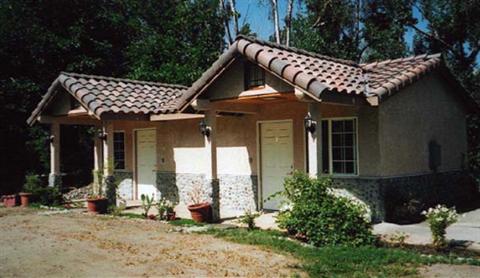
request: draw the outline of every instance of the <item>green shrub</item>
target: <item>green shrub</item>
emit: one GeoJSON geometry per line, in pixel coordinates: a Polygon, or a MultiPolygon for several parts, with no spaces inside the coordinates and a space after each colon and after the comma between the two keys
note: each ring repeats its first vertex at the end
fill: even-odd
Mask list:
{"type": "Polygon", "coordinates": [[[255,213],[250,210],[246,210],[243,215],[239,217],[238,222],[247,225],[248,230],[252,230],[256,229],[255,219],[261,215],[259,213],[255,213]]]}
{"type": "Polygon", "coordinates": [[[153,205],[154,200],[153,196],[151,197],[147,195],[142,194],[141,196],[141,200],[142,202],[141,206],[144,211],[144,212],[142,215],[146,218],[148,217],[148,213],[150,209],[153,205]]]}
{"type": "Polygon", "coordinates": [[[25,183],[23,187],[23,191],[27,192],[32,193],[32,202],[37,202],[43,205],[50,206],[54,206],[59,205],[63,202],[63,198],[61,192],[55,187],[49,187],[42,184],[41,180],[38,175],[31,174],[27,174],[25,178],[25,183]]]}
{"type": "Polygon", "coordinates": [[[286,229],[292,234],[296,234],[304,238],[310,243],[316,246],[329,245],[346,245],[357,246],[371,244],[375,241],[372,231],[370,220],[365,217],[366,213],[365,208],[344,197],[337,197],[332,194],[332,180],[329,178],[311,178],[301,172],[297,172],[291,177],[286,178],[284,184],[285,190],[277,194],[285,198],[284,205],[278,216],[277,221],[280,227],[286,229]]]}

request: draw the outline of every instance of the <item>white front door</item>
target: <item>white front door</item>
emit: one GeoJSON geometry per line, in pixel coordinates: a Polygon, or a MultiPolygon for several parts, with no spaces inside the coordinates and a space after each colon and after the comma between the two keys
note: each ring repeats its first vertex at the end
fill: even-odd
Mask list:
{"type": "Polygon", "coordinates": [[[156,129],[147,129],[145,130],[137,130],[135,134],[136,134],[136,151],[137,159],[136,157],[137,173],[137,198],[140,199],[142,194],[153,196],[156,200],[158,197],[158,193],[156,187],[156,129]]]}
{"type": "Polygon", "coordinates": [[[267,201],[268,197],[275,193],[283,190],[283,186],[284,178],[293,171],[293,147],[292,124],[289,120],[288,122],[281,122],[261,123],[260,128],[261,140],[261,173],[263,204],[263,208],[275,210],[279,209],[281,202],[281,198],[274,198],[267,201]]]}

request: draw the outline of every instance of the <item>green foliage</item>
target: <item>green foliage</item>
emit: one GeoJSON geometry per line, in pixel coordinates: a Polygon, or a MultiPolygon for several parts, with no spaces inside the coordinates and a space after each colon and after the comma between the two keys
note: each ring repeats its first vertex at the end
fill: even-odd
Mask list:
{"type": "Polygon", "coordinates": [[[248,228],[248,230],[252,230],[256,229],[255,219],[261,215],[258,213],[253,212],[250,210],[246,210],[242,216],[240,216],[238,220],[240,224],[241,223],[246,224],[248,228]]]}
{"type": "Polygon", "coordinates": [[[345,1],[341,0],[325,1],[307,0],[305,3],[306,9],[305,13],[294,18],[292,25],[292,45],[311,51],[334,57],[352,60],[357,62],[393,58],[404,56],[407,52],[407,47],[404,36],[407,27],[407,23],[411,21],[411,2],[406,0],[382,1],[365,0],[361,1],[353,0],[345,1]]]}
{"type": "Polygon", "coordinates": [[[23,189],[27,192],[32,193],[31,202],[36,202],[48,206],[54,206],[59,205],[63,203],[63,198],[61,192],[55,187],[48,187],[42,184],[41,180],[38,175],[33,174],[29,174],[25,176],[25,183],[23,189]]]}
{"type": "Polygon", "coordinates": [[[429,265],[435,263],[480,265],[480,260],[471,258],[464,259],[454,255],[447,255],[427,256],[415,251],[399,249],[370,246],[351,247],[343,246],[326,246],[318,248],[301,244],[297,241],[290,240],[282,233],[278,231],[269,231],[259,230],[249,231],[245,229],[214,229],[214,228],[200,233],[212,234],[214,236],[238,243],[262,246],[277,252],[289,254],[300,260],[301,264],[297,267],[308,273],[310,277],[398,277],[416,275],[419,265],[429,265]]]}
{"type": "MultiPolygon", "coordinates": [[[[48,133],[47,128],[38,125],[31,128],[24,122],[60,71],[69,71],[119,77],[130,77],[162,82],[188,84],[197,78],[216,58],[223,48],[223,29],[217,7],[217,1],[204,0],[183,1],[179,0],[159,1],[104,0],[94,1],[90,0],[50,1],[5,0],[0,2],[0,92],[0,133],[2,137],[0,164],[9,166],[0,168],[0,173],[5,185],[0,188],[0,194],[17,192],[21,187],[26,172],[46,173],[49,166],[48,144],[44,141],[48,133]]],[[[91,163],[87,155],[77,153],[88,149],[87,143],[92,141],[82,128],[78,128],[78,138],[62,143],[62,171],[72,172],[91,177],[87,163],[91,163]]],[[[61,135],[65,137],[76,130],[69,129],[61,135]]]]}
{"type": "Polygon", "coordinates": [[[336,197],[331,192],[332,182],[330,178],[310,178],[305,173],[295,172],[292,177],[286,178],[284,184],[285,190],[279,194],[287,199],[286,207],[281,210],[277,220],[280,227],[287,229],[290,233],[299,235],[306,238],[307,241],[317,246],[330,245],[346,245],[359,246],[373,243],[375,239],[372,233],[372,227],[370,221],[365,218],[366,212],[364,208],[343,197],[336,197]]]}
{"type": "Polygon", "coordinates": [[[206,224],[202,223],[198,223],[190,219],[176,219],[178,220],[173,220],[168,223],[175,226],[183,226],[187,227],[196,226],[203,226],[206,224]]]}
{"type": "Polygon", "coordinates": [[[158,219],[162,220],[167,218],[167,214],[169,213],[173,213],[176,204],[164,198],[161,198],[156,204],[156,205],[158,212],[158,219]]]}
{"type": "Polygon", "coordinates": [[[144,211],[144,213],[142,214],[145,218],[148,217],[148,213],[150,209],[153,205],[154,200],[153,196],[151,197],[147,195],[142,194],[141,196],[141,200],[142,202],[141,206],[144,211]]]}
{"type": "Polygon", "coordinates": [[[434,246],[438,248],[446,247],[447,243],[445,239],[446,232],[446,228],[457,221],[458,215],[455,208],[449,208],[443,205],[438,205],[434,208],[429,208],[428,211],[424,211],[423,213],[426,217],[429,224],[432,235],[433,241],[434,246]]]}
{"type": "Polygon", "coordinates": [[[122,216],[122,214],[125,210],[126,208],[126,204],[124,203],[122,203],[118,206],[114,205],[110,205],[108,208],[108,213],[116,217],[122,216]]]}

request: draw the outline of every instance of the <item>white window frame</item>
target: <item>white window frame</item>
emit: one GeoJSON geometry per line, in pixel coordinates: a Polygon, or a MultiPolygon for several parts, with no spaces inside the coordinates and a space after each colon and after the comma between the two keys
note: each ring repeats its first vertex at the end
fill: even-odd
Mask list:
{"type": "Polygon", "coordinates": [[[114,171],[125,171],[126,169],[126,132],[123,130],[114,130],[113,139],[112,137],[113,145],[113,165],[114,171]],[[124,148],[123,146],[124,159],[123,168],[116,168],[115,153],[115,133],[122,133],[123,135],[123,140],[124,148]]]}
{"type": "MultiPolygon", "coordinates": [[[[328,125],[328,141],[329,139],[328,145],[329,159],[328,172],[327,174],[322,171],[323,175],[329,175],[337,177],[352,177],[359,176],[359,154],[358,131],[358,117],[335,117],[331,118],[322,118],[320,122],[327,121],[328,125]],[[355,173],[350,174],[344,173],[333,173],[333,159],[332,136],[332,121],[344,121],[346,120],[355,120],[355,133],[354,156],[355,154],[354,165],[355,173]]],[[[320,130],[322,127],[322,122],[320,125],[320,130]]],[[[322,160],[323,163],[323,157],[322,160]]],[[[323,165],[322,168],[323,170],[323,165]]]]}

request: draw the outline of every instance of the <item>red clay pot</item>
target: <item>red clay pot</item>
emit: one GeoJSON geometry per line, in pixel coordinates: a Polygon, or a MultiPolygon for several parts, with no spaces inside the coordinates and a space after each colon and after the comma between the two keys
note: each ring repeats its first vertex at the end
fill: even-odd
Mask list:
{"type": "Polygon", "coordinates": [[[2,196],[3,200],[3,203],[5,207],[14,207],[18,205],[17,199],[18,201],[17,195],[4,195],[2,196]]]}
{"type": "Polygon", "coordinates": [[[19,192],[20,198],[21,203],[20,201],[22,207],[28,207],[30,202],[30,198],[32,194],[30,193],[21,192],[20,194],[19,192]]]}
{"type": "Polygon", "coordinates": [[[87,199],[87,210],[90,212],[98,214],[104,214],[107,212],[108,204],[108,200],[105,198],[99,198],[95,199],[87,199]]]}
{"type": "Polygon", "coordinates": [[[176,213],[174,212],[168,212],[167,215],[167,221],[171,221],[176,220],[176,213]]]}
{"type": "Polygon", "coordinates": [[[191,216],[194,221],[199,223],[212,221],[211,220],[211,205],[208,203],[201,203],[203,204],[198,204],[190,205],[186,208],[191,212],[191,216]]]}

